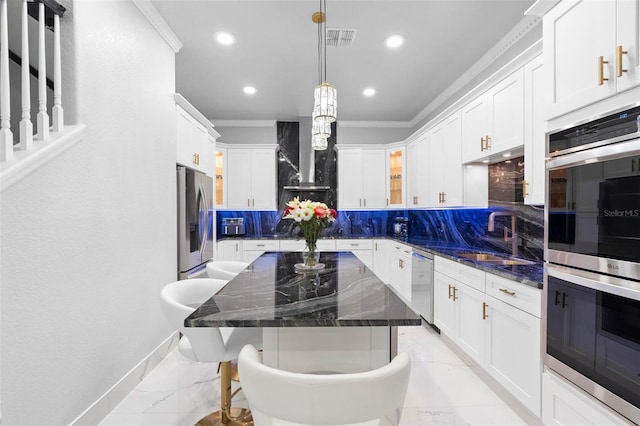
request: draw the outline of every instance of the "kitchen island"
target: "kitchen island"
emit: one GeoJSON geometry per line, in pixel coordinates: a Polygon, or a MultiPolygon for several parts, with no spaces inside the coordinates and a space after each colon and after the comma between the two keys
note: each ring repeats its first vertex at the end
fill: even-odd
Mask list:
{"type": "Polygon", "coordinates": [[[300,372],[319,371],[353,372],[370,370],[386,364],[395,356],[397,349],[397,326],[421,326],[421,318],[368,268],[350,252],[322,252],[319,260],[326,266],[318,271],[300,272],[293,265],[302,262],[302,254],[298,252],[267,252],[262,255],[221,290],[185,319],[185,327],[263,327],[263,356],[265,364],[281,369],[300,372]]]}

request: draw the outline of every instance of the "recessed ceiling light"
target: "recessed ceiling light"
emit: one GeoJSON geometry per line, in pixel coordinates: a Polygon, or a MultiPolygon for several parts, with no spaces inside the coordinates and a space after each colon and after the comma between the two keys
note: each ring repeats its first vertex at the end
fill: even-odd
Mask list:
{"type": "Polygon", "coordinates": [[[257,91],[255,87],[249,86],[247,86],[243,88],[244,93],[250,95],[252,95],[256,93],[257,91]]]}
{"type": "Polygon", "coordinates": [[[483,160],[482,163],[486,163],[485,164],[490,162],[490,160],[486,159],[487,160],[483,160]]]}
{"type": "Polygon", "coordinates": [[[228,32],[222,31],[213,34],[213,38],[220,44],[226,46],[234,44],[236,41],[236,37],[232,34],[228,32]]]}
{"type": "Polygon", "coordinates": [[[384,45],[389,48],[397,48],[401,46],[404,42],[405,41],[405,37],[401,35],[397,34],[395,35],[391,35],[384,39],[384,45]]]}
{"type": "Polygon", "coordinates": [[[502,156],[506,158],[507,158],[511,156],[512,154],[509,152],[502,154],[502,156]]]}
{"type": "Polygon", "coordinates": [[[370,97],[374,95],[375,95],[376,91],[375,89],[371,88],[367,88],[363,90],[363,95],[370,97]]]}

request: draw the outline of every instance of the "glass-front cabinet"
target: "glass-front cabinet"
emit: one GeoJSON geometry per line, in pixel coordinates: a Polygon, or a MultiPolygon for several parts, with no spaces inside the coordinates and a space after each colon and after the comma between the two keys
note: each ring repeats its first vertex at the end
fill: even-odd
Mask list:
{"type": "Polygon", "coordinates": [[[387,207],[405,207],[405,196],[404,198],[406,183],[406,171],[405,146],[387,149],[386,161],[387,175],[387,182],[386,186],[387,198],[387,207]]]}
{"type": "Polygon", "coordinates": [[[225,175],[226,152],[226,148],[221,148],[219,146],[215,153],[215,206],[218,208],[222,208],[226,207],[226,198],[225,175]]]}

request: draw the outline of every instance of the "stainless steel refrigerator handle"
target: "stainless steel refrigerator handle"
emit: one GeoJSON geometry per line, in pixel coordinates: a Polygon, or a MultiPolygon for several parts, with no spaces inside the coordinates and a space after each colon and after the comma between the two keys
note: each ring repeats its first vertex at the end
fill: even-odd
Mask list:
{"type": "MultiPolygon", "coordinates": [[[[200,249],[199,251],[201,255],[204,253],[206,242],[208,219],[207,221],[208,215],[208,204],[206,201],[206,195],[202,183],[199,186],[200,195],[199,199],[200,203],[200,207],[204,212],[203,228],[201,238],[200,249]]],[[[200,210],[199,213],[200,215],[200,210]]]]}

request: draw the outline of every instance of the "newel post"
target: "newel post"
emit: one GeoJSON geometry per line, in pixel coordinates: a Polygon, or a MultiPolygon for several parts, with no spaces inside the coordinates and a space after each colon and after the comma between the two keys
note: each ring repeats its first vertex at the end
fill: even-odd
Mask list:
{"type": "Polygon", "coordinates": [[[0,161],[8,161],[13,159],[13,135],[10,126],[10,91],[9,66],[7,12],[7,0],[0,0],[0,161]]]}

